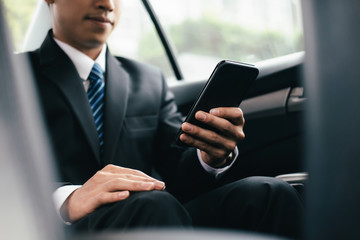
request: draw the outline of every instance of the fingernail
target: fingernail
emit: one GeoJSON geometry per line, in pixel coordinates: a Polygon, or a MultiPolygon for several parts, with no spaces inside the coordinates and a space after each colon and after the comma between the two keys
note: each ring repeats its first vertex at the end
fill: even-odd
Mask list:
{"type": "Polygon", "coordinates": [[[186,131],[191,131],[192,130],[192,126],[186,123],[184,123],[183,126],[183,130],[186,131]]]}
{"type": "Polygon", "coordinates": [[[218,116],[219,114],[219,110],[217,109],[211,109],[210,111],[210,115],[211,114],[218,116]]]}
{"type": "Polygon", "coordinates": [[[197,115],[197,119],[200,120],[205,120],[206,119],[206,115],[204,113],[200,112],[198,112],[197,115]]]}
{"type": "Polygon", "coordinates": [[[155,187],[163,190],[165,189],[165,183],[163,182],[156,182],[155,185],[155,187]]]}

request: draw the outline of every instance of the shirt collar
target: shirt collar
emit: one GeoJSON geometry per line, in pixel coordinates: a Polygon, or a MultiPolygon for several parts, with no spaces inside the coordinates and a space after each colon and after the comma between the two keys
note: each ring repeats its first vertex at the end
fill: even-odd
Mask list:
{"type": "Polygon", "coordinates": [[[80,51],[76,49],[68,44],[59,40],[54,37],[55,42],[59,45],[59,46],[68,56],[71,60],[75,66],[81,79],[86,80],[87,80],[88,77],[95,62],[99,64],[101,67],[104,73],[105,73],[106,65],[106,51],[107,47],[105,43],[99,55],[95,61],[80,51]]]}

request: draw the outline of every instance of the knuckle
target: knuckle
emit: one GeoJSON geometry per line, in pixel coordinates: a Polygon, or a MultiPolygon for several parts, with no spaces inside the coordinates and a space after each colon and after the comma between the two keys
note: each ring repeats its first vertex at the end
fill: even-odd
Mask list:
{"type": "Polygon", "coordinates": [[[193,126],[191,132],[191,134],[198,134],[199,132],[199,127],[195,126],[193,126]]]}
{"type": "Polygon", "coordinates": [[[215,143],[219,142],[219,138],[218,134],[217,134],[213,132],[210,134],[209,133],[209,138],[210,142],[215,143]]]}
{"type": "Polygon", "coordinates": [[[239,129],[233,133],[235,133],[235,138],[239,141],[243,140],[245,137],[245,135],[242,129],[243,128],[239,129]]]}
{"type": "Polygon", "coordinates": [[[132,175],[144,175],[142,174],[144,173],[139,170],[132,170],[131,174],[129,174],[129,176],[132,175]]]}
{"type": "Polygon", "coordinates": [[[201,142],[196,142],[196,144],[194,144],[195,147],[206,152],[210,150],[208,144],[201,142]]]}
{"type": "MultiPolygon", "coordinates": [[[[209,123],[215,123],[216,121],[216,119],[217,117],[213,115],[209,114],[207,114],[206,122],[209,123]]],[[[221,116],[220,113],[219,111],[219,116],[221,116]]]]}
{"type": "Polygon", "coordinates": [[[123,169],[124,168],[113,164],[109,164],[105,166],[102,170],[108,172],[114,173],[118,172],[118,171],[123,169]]]}
{"type": "Polygon", "coordinates": [[[228,132],[231,132],[233,129],[233,124],[229,122],[226,122],[224,125],[224,130],[228,132]]]}
{"type": "Polygon", "coordinates": [[[245,139],[245,134],[242,130],[241,135],[241,140],[245,139]]]}
{"type": "Polygon", "coordinates": [[[243,141],[241,140],[245,139],[245,133],[242,131],[238,131],[237,134],[237,138],[239,141],[243,141]]]}
{"type": "Polygon", "coordinates": [[[220,116],[224,114],[224,108],[223,107],[220,107],[212,109],[213,112],[215,109],[215,114],[220,116]]]}
{"type": "Polygon", "coordinates": [[[154,186],[151,182],[144,182],[138,181],[140,182],[134,182],[133,184],[133,188],[139,190],[149,190],[153,189],[153,185],[154,186]]]}
{"type": "Polygon", "coordinates": [[[103,169],[106,170],[111,169],[115,167],[115,165],[111,164],[106,165],[103,169]]]}
{"type": "Polygon", "coordinates": [[[187,128],[187,132],[184,133],[191,134],[197,134],[198,132],[198,127],[194,125],[187,124],[186,126],[189,128],[187,128]]]}
{"type": "Polygon", "coordinates": [[[100,170],[96,172],[95,176],[102,177],[106,175],[106,172],[104,170],[100,170]]]}

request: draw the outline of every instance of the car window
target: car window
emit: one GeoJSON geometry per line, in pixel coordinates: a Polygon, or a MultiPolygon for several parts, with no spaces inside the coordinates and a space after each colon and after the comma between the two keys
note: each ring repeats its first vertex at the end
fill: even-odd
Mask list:
{"type": "Polygon", "coordinates": [[[2,0],[4,5],[5,9],[4,13],[7,20],[9,30],[10,30],[12,42],[13,42],[14,51],[18,52],[21,51],[23,42],[25,38],[26,33],[31,21],[31,19],[35,11],[38,0],[2,0]]]}
{"type": "Polygon", "coordinates": [[[251,63],[285,55],[303,50],[301,8],[299,0],[170,0],[150,0],[151,3],[175,49],[180,67],[186,80],[207,78],[217,62],[222,59],[228,59],[251,63]]]}
{"type": "Polygon", "coordinates": [[[122,13],[119,24],[110,37],[108,41],[109,48],[114,55],[128,57],[143,62],[158,66],[164,72],[166,79],[175,79],[174,73],[172,69],[167,56],[153,24],[141,1],[128,0],[130,1],[122,1],[122,13]]]}

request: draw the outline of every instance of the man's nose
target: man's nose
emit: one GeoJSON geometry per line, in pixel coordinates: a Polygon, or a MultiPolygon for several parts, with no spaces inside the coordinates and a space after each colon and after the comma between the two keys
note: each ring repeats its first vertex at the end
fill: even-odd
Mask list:
{"type": "Polygon", "coordinates": [[[115,7],[115,1],[118,1],[116,0],[96,0],[96,8],[98,8],[108,11],[113,11],[115,7]]]}

